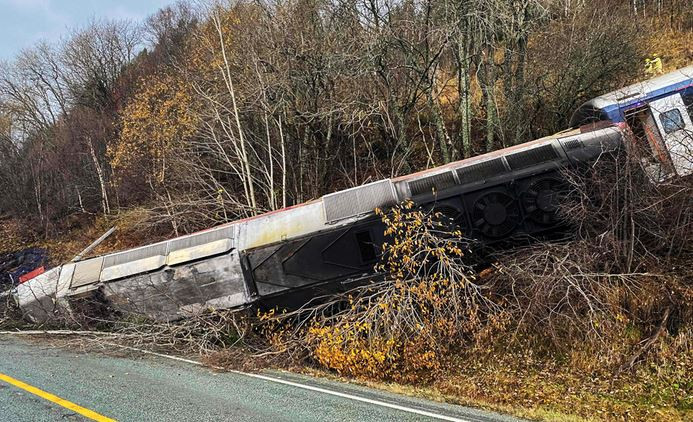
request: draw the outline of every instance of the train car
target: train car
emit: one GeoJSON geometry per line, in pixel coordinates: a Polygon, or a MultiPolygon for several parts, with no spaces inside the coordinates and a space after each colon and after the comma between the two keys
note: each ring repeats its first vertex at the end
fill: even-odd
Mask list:
{"type": "Polygon", "coordinates": [[[571,128],[595,122],[607,122],[624,125],[632,132],[634,140],[647,141],[650,155],[646,170],[656,179],[661,180],[672,175],[685,176],[693,173],[693,109],[693,66],[689,66],[673,72],[611,92],[586,102],[577,109],[571,119],[571,128]]]}
{"type": "Polygon", "coordinates": [[[591,162],[626,145],[641,121],[661,150],[652,148],[651,161],[667,172],[685,176],[692,171],[679,156],[691,140],[681,135],[693,127],[684,100],[690,92],[692,68],[687,68],[592,100],[581,107],[573,117],[574,128],[540,139],[398,178],[383,180],[326,195],[316,200],[155,244],[66,264],[45,273],[17,287],[13,295],[28,319],[38,322],[90,311],[96,303],[99,312],[134,312],[160,320],[172,320],[210,309],[225,309],[255,306],[299,306],[314,297],[348,289],[351,284],[372,276],[384,238],[384,226],[374,214],[374,208],[386,208],[408,199],[423,207],[435,207],[456,221],[467,234],[489,244],[520,234],[534,235],[552,230],[558,225],[556,191],[561,187],[561,168],[591,162]]]}

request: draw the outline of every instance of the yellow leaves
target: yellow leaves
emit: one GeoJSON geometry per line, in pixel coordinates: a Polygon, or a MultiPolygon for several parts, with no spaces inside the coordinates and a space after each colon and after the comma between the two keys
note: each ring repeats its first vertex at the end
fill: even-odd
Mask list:
{"type": "Polygon", "coordinates": [[[262,323],[263,322],[269,321],[275,318],[276,311],[274,308],[269,310],[270,311],[263,312],[258,309],[257,315],[262,323]]]}
{"type": "Polygon", "coordinates": [[[313,352],[314,357],[323,365],[336,371],[341,374],[354,376],[383,377],[389,373],[392,367],[384,364],[388,361],[393,361],[398,358],[397,345],[396,341],[392,338],[385,340],[378,339],[369,341],[360,333],[368,329],[369,324],[357,323],[326,327],[311,327],[307,335],[316,342],[313,352]]]}
{"type": "Polygon", "coordinates": [[[316,322],[309,331],[312,355],[321,364],[342,374],[360,377],[382,379],[386,378],[407,381],[427,379],[444,364],[453,347],[459,346],[461,337],[477,329],[479,320],[474,307],[464,295],[472,276],[459,259],[463,254],[459,236],[448,232],[435,219],[435,214],[416,209],[409,201],[389,211],[376,210],[386,227],[387,243],[382,247],[383,259],[377,267],[387,281],[386,285],[363,295],[348,297],[349,308],[341,319],[316,322]]]}
{"type": "Polygon", "coordinates": [[[142,166],[147,175],[152,176],[160,183],[165,179],[168,159],[195,133],[199,124],[199,117],[196,113],[196,103],[190,86],[183,80],[181,75],[172,73],[161,73],[141,81],[138,90],[121,113],[121,132],[116,144],[109,147],[108,153],[112,167],[116,174],[133,169],[137,166],[142,166]]]}

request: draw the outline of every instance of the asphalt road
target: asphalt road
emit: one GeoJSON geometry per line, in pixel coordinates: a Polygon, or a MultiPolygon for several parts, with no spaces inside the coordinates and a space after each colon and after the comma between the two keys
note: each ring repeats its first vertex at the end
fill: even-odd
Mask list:
{"type": "Polygon", "coordinates": [[[117,357],[95,353],[81,353],[9,335],[0,335],[0,421],[45,421],[90,420],[77,412],[54,402],[63,399],[97,415],[121,421],[399,421],[457,420],[473,422],[512,421],[516,419],[487,412],[397,395],[350,384],[336,382],[283,372],[264,372],[260,374],[220,373],[187,363],[148,355],[117,357]],[[39,393],[26,391],[39,388],[39,393]]]}

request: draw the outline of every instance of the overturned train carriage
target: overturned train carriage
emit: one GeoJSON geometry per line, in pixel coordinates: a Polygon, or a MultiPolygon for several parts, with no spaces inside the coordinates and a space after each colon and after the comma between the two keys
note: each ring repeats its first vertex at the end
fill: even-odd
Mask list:
{"type": "Polygon", "coordinates": [[[30,319],[41,322],[58,315],[85,311],[84,307],[100,303],[111,309],[145,314],[155,319],[170,320],[211,308],[222,309],[248,306],[253,304],[297,306],[315,296],[343,290],[351,283],[372,273],[383,241],[384,226],[372,211],[409,199],[422,206],[430,205],[452,217],[472,236],[489,241],[499,240],[515,233],[536,234],[556,225],[555,189],[561,183],[559,169],[567,165],[589,161],[621,145],[622,132],[617,126],[582,133],[579,129],[400,178],[383,180],[327,195],[318,200],[235,222],[201,232],[138,248],[63,265],[17,287],[15,294],[18,304],[30,319]]]}
{"type": "Polygon", "coordinates": [[[424,207],[434,207],[455,220],[468,235],[488,243],[505,239],[516,234],[532,235],[556,228],[556,192],[560,189],[562,168],[591,162],[635,139],[632,134],[640,130],[635,123],[643,125],[659,172],[682,175],[691,174],[691,154],[684,159],[681,154],[692,138],[683,136],[693,129],[685,97],[693,92],[693,66],[601,97],[583,105],[574,116],[574,125],[590,124],[527,143],[399,178],[383,180],[327,195],[318,200],[231,223],[201,232],[138,248],[63,265],[18,286],[14,292],[15,299],[28,318],[40,322],[62,315],[85,313],[95,306],[101,311],[136,312],[161,320],[171,320],[212,308],[219,309],[240,308],[253,305],[290,307],[299,305],[316,296],[340,291],[372,274],[383,240],[384,227],[372,211],[409,199],[424,207]]]}

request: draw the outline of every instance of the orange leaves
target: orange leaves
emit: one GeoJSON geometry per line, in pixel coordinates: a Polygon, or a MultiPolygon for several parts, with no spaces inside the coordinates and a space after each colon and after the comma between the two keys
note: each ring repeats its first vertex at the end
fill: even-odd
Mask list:
{"type": "Polygon", "coordinates": [[[314,317],[308,322],[301,322],[284,341],[285,328],[275,325],[275,321],[292,323],[284,317],[277,318],[271,313],[260,319],[271,328],[267,337],[275,349],[296,350],[308,354],[313,361],[342,375],[371,379],[411,382],[427,382],[434,379],[449,366],[453,357],[462,349],[469,347],[504,325],[499,307],[484,296],[483,291],[471,269],[462,259],[470,254],[467,242],[454,227],[449,225],[440,214],[417,209],[409,201],[387,212],[377,210],[388,234],[387,243],[383,245],[381,260],[376,268],[381,276],[351,291],[340,299],[309,310],[314,317]]]}
{"type": "Polygon", "coordinates": [[[316,319],[308,331],[306,340],[314,358],[323,365],[345,375],[412,382],[429,380],[440,370],[456,348],[462,347],[466,337],[482,329],[481,310],[483,300],[478,294],[471,271],[461,260],[467,248],[459,232],[446,226],[439,214],[416,209],[412,202],[406,202],[387,212],[375,210],[385,224],[388,241],[382,248],[383,256],[377,268],[386,280],[373,287],[366,286],[349,296],[349,307],[337,318],[316,319]]]}
{"type": "Polygon", "coordinates": [[[181,75],[172,73],[161,73],[141,82],[139,89],[121,113],[122,129],[117,143],[109,148],[108,152],[113,170],[116,174],[133,170],[141,172],[160,183],[165,179],[169,158],[196,132],[200,120],[196,112],[195,101],[189,85],[183,80],[181,75]]]}
{"type": "Polygon", "coordinates": [[[389,375],[394,368],[393,364],[399,357],[396,341],[392,338],[386,339],[368,339],[361,334],[369,328],[368,324],[362,323],[346,324],[331,326],[314,326],[309,329],[308,336],[316,345],[313,351],[313,355],[321,364],[335,370],[342,375],[361,376],[379,378],[389,375]]]}

